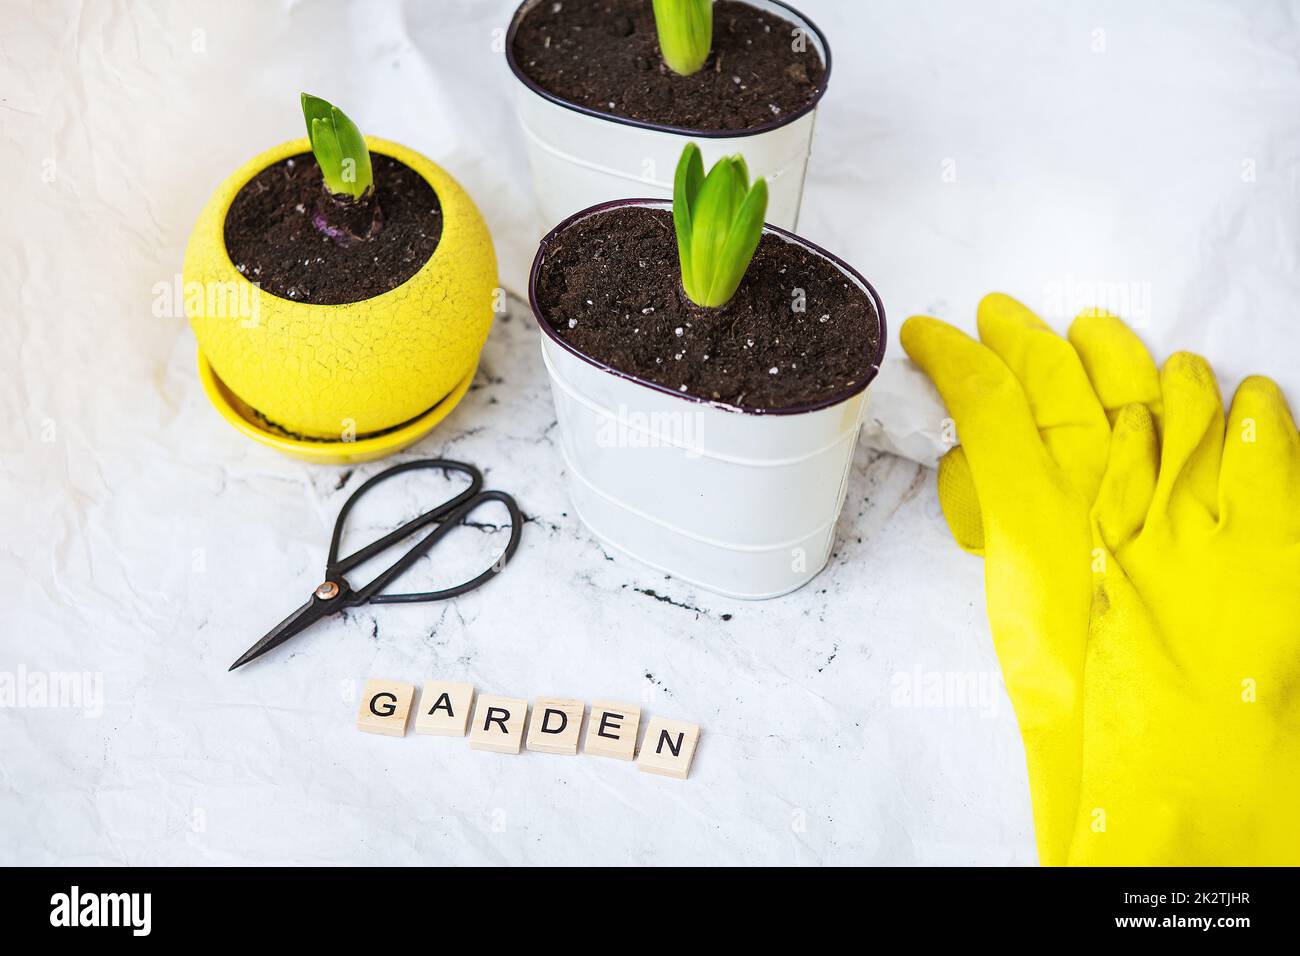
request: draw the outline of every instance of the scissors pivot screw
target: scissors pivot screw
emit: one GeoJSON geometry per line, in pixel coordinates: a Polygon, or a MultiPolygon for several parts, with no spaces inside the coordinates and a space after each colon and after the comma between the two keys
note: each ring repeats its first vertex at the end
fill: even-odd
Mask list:
{"type": "Polygon", "coordinates": [[[318,586],[315,592],[316,596],[324,600],[328,600],[336,597],[339,593],[339,585],[331,581],[326,581],[318,586]]]}

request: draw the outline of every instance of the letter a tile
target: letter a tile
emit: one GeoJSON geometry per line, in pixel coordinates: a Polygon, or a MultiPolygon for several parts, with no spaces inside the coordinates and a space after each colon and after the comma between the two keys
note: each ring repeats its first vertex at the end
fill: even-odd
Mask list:
{"type": "Polygon", "coordinates": [[[441,681],[426,681],[423,688],[415,721],[415,733],[423,734],[464,737],[468,726],[474,689],[472,684],[441,681]]]}

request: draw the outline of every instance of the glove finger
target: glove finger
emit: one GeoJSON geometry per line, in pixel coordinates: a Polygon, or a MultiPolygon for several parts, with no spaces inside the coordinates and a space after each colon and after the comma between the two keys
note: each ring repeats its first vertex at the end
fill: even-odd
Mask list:
{"type": "Polygon", "coordinates": [[[1092,510],[1093,522],[1107,550],[1113,554],[1141,531],[1151,506],[1157,482],[1160,452],[1156,425],[1153,414],[1145,404],[1133,403],[1123,407],[1117,414],[1106,471],[1092,510]]]}
{"type": "Polygon", "coordinates": [[[1103,310],[1092,309],[1080,313],[1069,329],[1068,338],[1078,354],[1094,390],[1113,425],[1124,407],[1133,403],[1145,405],[1151,410],[1159,428],[1163,411],[1159,369],[1138,336],[1119,318],[1103,310]]]}
{"type": "Polygon", "coordinates": [[[1092,501],[1105,466],[1110,434],[1110,425],[1075,349],[1020,302],[1002,293],[991,293],[980,302],[977,313],[980,338],[1004,361],[1019,381],[1028,400],[1034,420],[1047,451],[1086,500],[1092,501]]]}
{"type": "Polygon", "coordinates": [[[984,530],[979,500],[969,462],[962,446],[956,445],[939,460],[937,482],[939,502],[949,529],[959,546],[968,552],[982,557],[984,551],[984,530]]]}
{"type": "Polygon", "coordinates": [[[900,330],[900,342],[912,360],[918,364],[936,386],[955,422],[976,487],[997,488],[1013,500],[1041,480],[1051,465],[1019,383],[1006,364],[991,351],[948,323],[926,316],[910,317],[900,330]]]}
{"type": "MultiPolygon", "coordinates": [[[[1158,431],[1162,407],[1159,370],[1141,340],[1121,319],[1103,310],[1091,309],[1080,313],[1069,328],[1068,341],[1075,349],[1096,395],[1113,427],[1124,406],[1133,403],[1146,405],[1155,417],[1158,431]]],[[[982,555],[984,535],[977,494],[964,453],[957,445],[939,463],[939,498],[948,526],[959,546],[970,553],[982,555]]]]}
{"type": "Polygon", "coordinates": [[[1242,381],[1233,399],[1225,438],[1219,490],[1220,520],[1225,524],[1241,525],[1272,540],[1297,541],[1300,537],[1300,436],[1283,394],[1273,380],[1260,376],[1251,376],[1242,381]]]}
{"type": "Polygon", "coordinates": [[[1225,422],[1223,406],[1214,374],[1206,359],[1188,352],[1176,352],[1166,363],[1161,378],[1165,417],[1159,477],[1152,508],[1173,521],[1217,521],[1219,475],[1222,457],[1225,422]]]}

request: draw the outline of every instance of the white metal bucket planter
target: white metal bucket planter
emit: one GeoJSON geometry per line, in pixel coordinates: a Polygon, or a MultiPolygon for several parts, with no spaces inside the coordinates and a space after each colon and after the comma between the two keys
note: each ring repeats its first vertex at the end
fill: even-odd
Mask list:
{"type": "Polygon", "coordinates": [[[551,383],[572,500],[578,515],[593,533],[620,551],[672,576],[731,597],[760,600],[788,593],[807,583],[824,567],[829,557],[870,383],[880,368],[886,335],[884,307],[872,286],[850,266],[810,242],[769,224],[765,229],[829,261],[871,298],[880,322],[878,345],[870,358],[871,374],[841,394],[809,406],[756,413],[701,400],[618,371],[577,351],[560,339],[542,313],[536,294],[537,280],[550,243],[573,224],[590,215],[628,204],[670,210],[671,203],[654,200],[624,200],[602,204],[569,217],[543,239],[530,274],[529,294],[551,383]]]}
{"type": "Polygon", "coordinates": [[[761,127],[743,131],[699,131],[634,120],[568,102],[542,89],[520,69],[513,52],[515,34],[524,14],[542,0],[526,0],[515,13],[506,41],[507,61],[517,80],[517,113],[524,135],[534,182],[534,191],[545,229],[580,210],[607,201],[634,196],[671,198],[674,169],[687,141],[700,145],[706,169],[723,156],[742,152],[752,177],[766,179],[769,191],[767,221],[782,228],[796,229],[818,103],[830,80],[831,52],[823,34],[809,19],[777,0],[745,0],[749,5],[792,21],[824,62],[825,70],[821,90],[812,102],[761,127]]]}

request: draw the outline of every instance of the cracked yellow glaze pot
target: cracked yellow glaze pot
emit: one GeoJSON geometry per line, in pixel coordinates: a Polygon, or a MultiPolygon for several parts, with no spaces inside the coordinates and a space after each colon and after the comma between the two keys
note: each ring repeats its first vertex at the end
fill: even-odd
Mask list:
{"type": "Polygon", "coordinates": [[[284,158],[311,151],[307,138],[287,142],[254,158],[221,184],[202,211],[189,240],[184,261],[185,307],[203,357],[228,392],[263,419],[304,440],[338,443],[412,425],[449,397],[473,372],[491,324],[498,280],[491,236],[474,203],[454,179],[422,155],[386,140],[366,137],[369,150],[399,160],[422,176],[436,192],[443,216],[442,236],[429,260],[410,279],[386,293],[351,304],[323,305],[291,301],[260,290],[237,271],[225,249],[224,224],[230,205],[242,187],[259,172],[284,158]]]}

